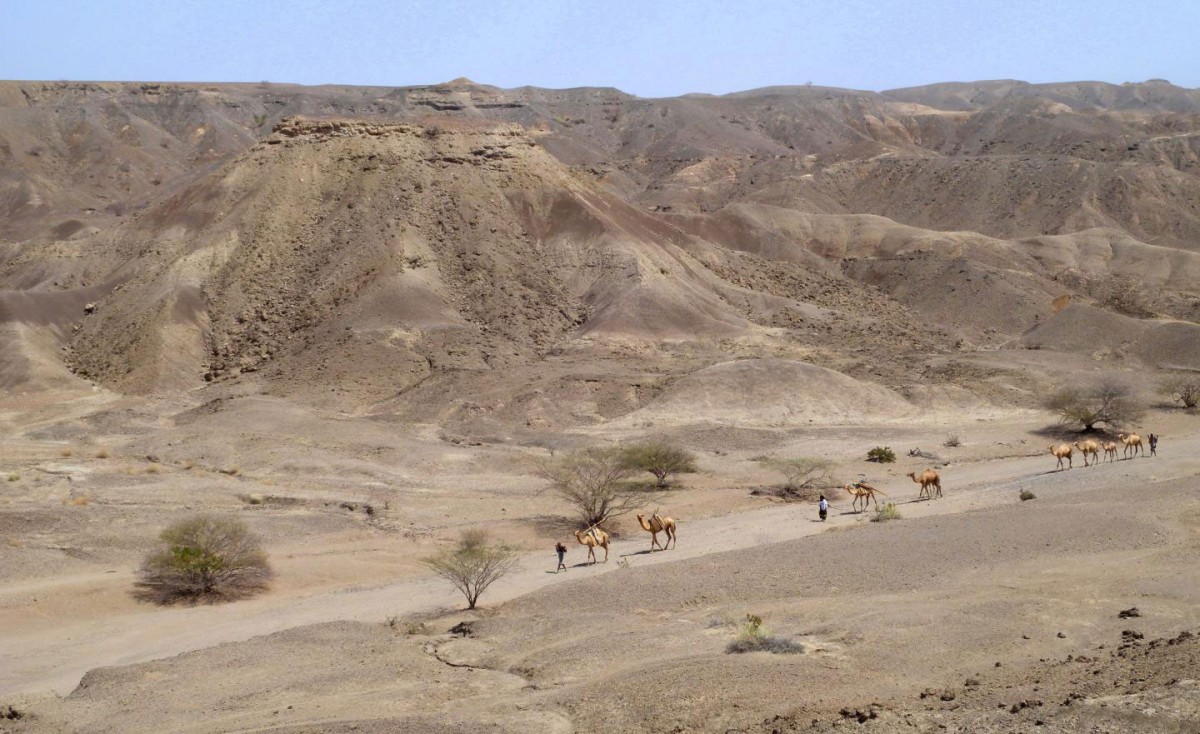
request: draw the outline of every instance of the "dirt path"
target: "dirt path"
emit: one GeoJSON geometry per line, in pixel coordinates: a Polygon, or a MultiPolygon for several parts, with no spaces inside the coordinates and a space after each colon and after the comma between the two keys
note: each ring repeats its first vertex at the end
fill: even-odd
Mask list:
{"type": "MultiPolygon", "coordinates": [[[[462,607],[462,598],[439,579],[423,577],[380,586],[288,597],[273,595],[227,605],[184,608],[141,608],[135,613],[72,625],[67,622],[44,633],[15,635],[0,630],[0,695],[54,691],[65,696],[91,668],[147,661],[305,625],[335,620],[383,621],[392,615],[403,617],[462,607]]],[[[491,606],[552,584],[613,571],[623,558],[632,565],[657,564],[794,539],[867,521],[868,515],[850,513],[848,498],[838,498],[827,523],[817,522],[812,504],[774,505],[752,511],[692,522],[680,521],[680,547],[669,552],[648,554],[649,534],[640,534],[613,545],[609,562],[589,567],[579,564],[585,556],[582,546],[572,547],[567,559],[573,564],[568,572],[555,575],[553,551],[525,555],[517,570],[489,591],[484,602],[491,606]]],[[[1100,485],[1129,484],[1200,474],[1200,434],[1174,438],[1159,458],[1131,460],[1062,472],[1052,471],[1053,459],[1046,455],[961,463],[945,471],[946,498],[933,502],[916,502],[917,485],[889,482],[890,497],[907,517],[958,513],[1015,501],[1018,489],[1026,487],[1038,492],[1074,491],[1100,485]]],[[[129,584],[127,574],[107,575],[79,580],[87,585],[103,578],[107,584],[129,584]]]]}

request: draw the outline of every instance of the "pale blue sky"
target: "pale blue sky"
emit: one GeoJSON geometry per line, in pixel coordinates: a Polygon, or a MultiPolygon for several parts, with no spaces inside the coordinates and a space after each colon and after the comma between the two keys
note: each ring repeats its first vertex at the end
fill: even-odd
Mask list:
{"type": "Polygon", "coordinates": [[[777,84],[815,84],[875,90],[943,81],[1014,78],[1037,82],[1088,80],[1119,82],[1164,77],[1181,86],[1200,87],[1200,0],[873,0],[666,0],[517,1],[445,0],[438,2],[277,0],[0,0],[0,78],[187,81],[261,81],[361,84],[396,86],[434,83],[462,76],[497,86],[612,86],[646,97],[701,92],[721,93],[777,84]]]}

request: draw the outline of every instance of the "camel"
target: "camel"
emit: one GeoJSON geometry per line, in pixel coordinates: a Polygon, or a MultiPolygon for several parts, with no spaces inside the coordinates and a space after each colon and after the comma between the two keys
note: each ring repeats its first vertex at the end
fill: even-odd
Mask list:
{"type": "Polygon", "coordinates": [[[1130,458],[1130,454],[1135,457],[1140,449],[1142,456],[1145,456],[1145,449],[1141,437],[1137,434],[1129,434],[1119,433],[1118,438],[1124,445],[1124,454],[1125,458],[1130,458]]]}
{"type": "Polygon", "coordinates": [[[636,516],[642,529],[652,534],[652,543],[650,549],[652,553],[656,546],[663,550],[668,549],[674,540],[676,542],[676,523],[672,518],[661,516],[657,511],[651,515],[649,522],[641,513],[636,516]],[[658,532],[665,532],[667,538],[666,545],[661,545],[657,540],[658,532]]]}
{"type": "Polygon", "coordinates": [[[855,498],[852,504],[852,508],[857,509],[857,504],[859,500],[863,500],[863,511],[869,505],[870,501],[874,500],[878,510],[878,502],[874,494],[886,495],[887,494],[863,482],[857,482],[857,483],[845,485],[845,490],[855,498]]]}
{"type": "Polygon", "coordinates": [[[918,476],[914,471],[906,475],[921,486],[919,498],[926,498],[932,500],[934,496],[933,490],[936,490],[936,496],[941,498],[942,494],[940,480],[940,476],[937,471],[931,469],[927,469],[918,476]]]}
{"type": "Polygon", "coordinates": [[[1101,447],[1098,442],[1089,439],[1081,443],[1077,442],[1073,444],[1075,448],[1079,450],[1083,457],[1085,466],[1094,465],[1099,462],[1099,452],[1101,447]],[[1089,455],[1093,461],[1089,465],[1089,455]]]}
{"type": "Polygon", "coordinates": [[[598,546],[604,548],[605,552],[605,563],[608,559],[609,549],[609,534],[594,526],[584,530],[575,531],[574,534],[579,544],[584,545],[588,548],[588,557],[591,564],[595,564],[597,561],[595,550],[598,546]]]}
{"type": "Polygon", "coordinates": [[[1105,461],[1109,461],[1111,456],[1112,461],[1117,461],[1117,443],[1109,441],[1104,443],[1103,447],[1105,455],[1105,461]]]}
{"type": "Polygon", "coordinates": [[[1073,468],[1072,457],[1072,446],[1069,444],[1062,444],[1058,446],[1051,444],[1049,447],[1050,453],[1058,459],[1057,469],[1062,470],[1062,462],[1065,458],[1068,462],[1068,468],[1073,468]]]}

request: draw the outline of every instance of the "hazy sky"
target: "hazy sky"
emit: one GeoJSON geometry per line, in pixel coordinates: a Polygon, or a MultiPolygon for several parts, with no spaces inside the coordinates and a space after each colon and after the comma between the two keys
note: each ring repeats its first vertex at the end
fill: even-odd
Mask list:
{"type": "Polygon", "coordinates": [[[435,83],[462,76],[497,86],[612,86],[647,97],[696,92],[720,93],[776,84],[815,84],[875,90],[943,81],[1013,78],[1035,81],[1099,80],[1117,82],[1164,78],[1182,86],[1200,87],[1200,0],[699,0],[483,1],[285,0],[0,0],[0,78],[57,80],[262,81],[395,85],[435,83]]]}

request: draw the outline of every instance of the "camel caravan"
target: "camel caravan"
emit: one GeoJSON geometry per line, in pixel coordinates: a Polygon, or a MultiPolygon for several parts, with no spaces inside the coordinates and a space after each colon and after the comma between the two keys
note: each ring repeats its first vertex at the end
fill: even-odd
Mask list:
{"type": "MultiPolygon", "coordinates": [[[[1057,459],[1056,470],[1062,470],[1065,460],[1067,469],[1073,468],[1073,455],[1076,450],[1082,456],[1085,466],[1095,466],[1101,463],[1100,452],[1104,453],[1103,463],[1117,461],[1118,442],[1109,441],[1102,443],[1093,439],[1088,439],[1081,442],[1048,445],[1049,452],[1057,459]]],[[[1135,433],[1130,434],[1120,433],[1117,438],[1124,448],[1123,458],[1128,459],[1147,456],[1146,446],[1149,445],[1149,456],[1156,456],[1159,437],[1152,433],[1148,435],[1148,440],[1144,443],[1141,436],[1135,433]]]]}

